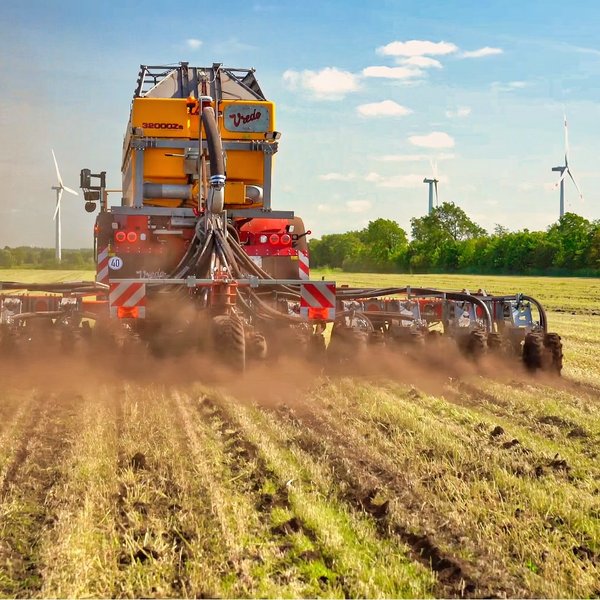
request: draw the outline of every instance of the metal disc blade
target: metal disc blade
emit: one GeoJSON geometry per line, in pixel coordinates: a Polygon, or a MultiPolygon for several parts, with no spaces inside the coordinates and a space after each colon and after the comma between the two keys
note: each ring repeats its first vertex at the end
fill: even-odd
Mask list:
{"type": "Polygon", "coordinates": [[[61,187],[63,187],[63,184],[61,176],[59,170],[55,154],[53,150],[54,149],[51,150],[57,175],[58,181],[61,187]]]}

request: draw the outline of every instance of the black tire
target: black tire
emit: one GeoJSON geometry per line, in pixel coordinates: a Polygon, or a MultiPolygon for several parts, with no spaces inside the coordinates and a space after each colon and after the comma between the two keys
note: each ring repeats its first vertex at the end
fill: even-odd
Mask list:
{"type": "Polygon", "coordinates": [[[486,353],[487,347],[487,337],[485,332],[481,330],[474,330],[463,336],[458,340],[459,346],[465,356],[476,361],[483,357],[486,353]]]}
{"type": "Polygon", "coordinates": [[[246,357],[246,351],[244,329],[243,324],[237,317],[230,315],[218,315],[213,318],[212,325],[212,333],[213,349],[217,357],[227,366],[242,373],[245,369],[246,357]]]}
{"type": "Polygon", "coordinates": [[[487,346],[488,350],[496,354],[502,353],[503,346],[503,342],[501,334],[496,332],[489,332],[487,338],[487,346]]]}
{"type": "Polygon", "coordinates": [[[322,333],[315,333],[310,336],[307,347],[308,356],[308,360],[318,363],[322,363],[326,352],[326,344],[325,339],[322,333]]]}
{"type": "Polygon", "coordinates": [[[563,366],[563,354],[561,338],[557,333],[547,333],[544,337],[544,346],[549,356],[549,362],[548,369],[560,376],[563,366]]]}
{"type": "Polygon", "coordinates": [[[529,372],[534,372],[539,369],[543,369],[545,352],[544,343],[544,334],[531,332],[526,335],[523,343],[522,358],[524,365],[529,372]]]}
{"type": "Polygon", "coordinates": [[[334,364],[342,364],[350,362],[358,361],[365,355],[368,342],[368,333],[360,330],[335,324],[333,329],[330,342],[327,350],[329,361],[334,364]]]}

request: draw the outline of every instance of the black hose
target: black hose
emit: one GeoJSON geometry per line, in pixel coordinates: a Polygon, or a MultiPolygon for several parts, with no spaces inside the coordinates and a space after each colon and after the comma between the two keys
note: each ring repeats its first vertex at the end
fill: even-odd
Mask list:
{"type": "Polygon", "coordinates": [[[202,121],[206,135],[211,171],[210,169],[211,177],[216,175],[225,176],[224,161],[221,140],[217,127],[216,117],[213,108],[209,106],[202,109],[202,121]]]}

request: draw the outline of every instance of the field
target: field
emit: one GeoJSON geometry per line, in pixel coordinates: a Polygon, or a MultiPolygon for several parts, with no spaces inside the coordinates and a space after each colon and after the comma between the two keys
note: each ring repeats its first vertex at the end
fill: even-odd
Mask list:
{"type": "MultiPolygon", "coordinates": [[[[72,357],[66,366],[50,356],[17,369],[9,359],[0,366],[0,597],[24,597],[591,597],[600,595],[600,280],[489,277],[360,275],[334,274],[338,282],[361,285],[401,284],[523,292],[540,298],[549,308],[550,330],[561,333],[565,347],[564,378],[532,377],[513,365],[485,362],[476,367],[453,355],[381,356],[362,373],[328,373],[318,365],[289,360],[253,368],[242,380],[196,356],[142,362],[136,356],[72,357]]],[[[91,273],[0,270],[0,280],[91,279],[91,273]]]]}

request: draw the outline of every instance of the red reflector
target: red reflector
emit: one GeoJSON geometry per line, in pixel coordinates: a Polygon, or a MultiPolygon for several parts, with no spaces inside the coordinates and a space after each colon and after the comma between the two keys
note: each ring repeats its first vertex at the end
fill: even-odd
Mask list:
{"type": "Polygon", "coordinates": [[[118,242],[123,242],[126,240],[126,236],[125,232],[121,231],[119,231],[115,233],[115,240],[118,242]]]}
{"type": "Polygon", "coordinates": [[[271,234],[269,238],[269,240],[272,245],[276,245],[280,243],[280,238],[278,234],[271,234]]]}
{"type": "Polygon", "coordinates": [[[312,320],[327,320],[328,316],[328,310],[330,309],[324,308],[312,308],[308,307],[308,318],[312,320]]]}
{"type": "Polygon", "coordinates": [[[129,307],[119,306],[117,309],[117,318],[138,318],[139,314],[138,306],[133,307],[129,307]]]}
{"type": "Polygon", "coordinates": [[[291,236],[287,233],[282,235],[281,236],[280,240],[282,245],[289,245],[291,242],[291,236]]]}
{"type": "Polygon", "coordinates": [[[132,231],[131,231],[127,233],[127,240],[129,243],[133,243],[137,241],[138,237],[138,235],[136,232],[132,231]]]}

